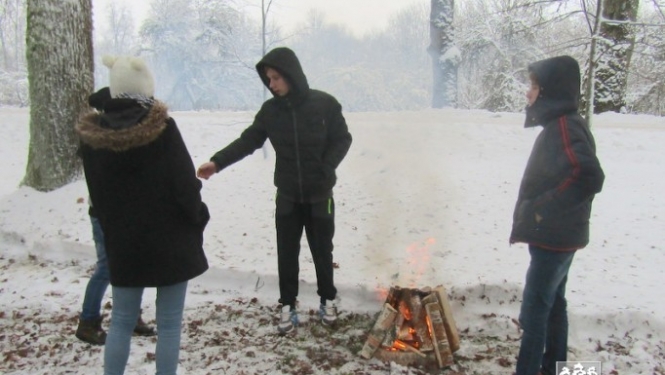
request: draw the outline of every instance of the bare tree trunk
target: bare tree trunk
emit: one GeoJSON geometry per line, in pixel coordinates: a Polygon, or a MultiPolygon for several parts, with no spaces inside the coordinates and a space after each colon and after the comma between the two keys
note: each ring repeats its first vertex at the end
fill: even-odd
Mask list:
{"type": "Polygon", "coordinates": [[[2,1],[0,4],[0,48],[2,52],[2,61],[3,63],[1,67],[3,70],[8,71],[12,68],[9,63],[9,53],[5,33],[7,33],[5,25],[9,24],[11,15],[10,14],[9,4],[6,4],[6,1],[2,1]]]}
{"type": "MultiPolygon", "coordinates": [[[[595,93],[595,79],[593,79],[595,74],[596,58],[597,42],[599,30],[600,29],[601,17],[596,17],[594,25],[591,31],[590,53],[586,76],[584,80],[584,95],[581,101],[581,109],[587,120],[590,127],[592,124],[595,93]]],[[[596,14],[602,14],[602,1],[597,2],[596,14]]]]}
{"type": "Polygon", "coordinates": [[[26,28],[25,20],[26,4],[25,0],[16,0],[14,3],[15,19],[13,36],[14,34],[14,67],[17,71],[24,67],[25,67],[25,26],[26,28]]]}
{"type": "Polygon", "coordinates": [[[23,184],[41,191],[49,191],[61,187],[79,177],[81,172],[80,160],[76,155],[78,140],[74,131],[74,126],[80,115],[87,107],[87,96],[93,91],[93,60],[91,0],[28,0],[27,7],[27,37],[26,35],[30,102],[30,140],[27,166],[23,184]]]}
{"type": "Polygon", "coordinates": [[[457,103],[457,77],[460,55],[458,50],[454,43],[454,28],[453,24],[454,14],[454,0],[431,0],[430,29],[430,39],[431,43],[428,50],[432,59],[433,75],[432,108],[456,107],[457,103]]]}
{"type": "MultiPolygon", "coordinates": [[[[261,17],[262,25],[261,33],[262,41],[262,58],[267,52],[267,20],[268,16],[273,0],[268,0],[267,5],[266,4],[266,0],[262,0],[261,8],[262,14],[262,19],[261,17]]],[[[264,85],[263,90],[263,100],[265,101],[267,98],[267,89],[264,85]]],[[[264,155],[265,153],[265,146],[264,148],[264,155]]]]}
{"type": "MultiPolygon", "coordinates": [[[[268,0],[268,3],[266,7],[265,0],[262,0],[262,34],[262,58],[267,52],[267,43],[266,39],[267,35],[267,28],[266,30],[267,23],[267,19],[270,8],[273,0],[268,0]]],[[[268,151],[266,143],[262,147],[262,151],[264,159],[268,159],[268,151]]],[[[263,97],[263,101],[265,101],[267,97],[267,89],[264,85],[262,92],[263,97]]]]}
{"type": "Polygon", "coordinates": [[[24,47],[25,41],[24,22],[25,16],[24,12],[25,6],[24,0],[0,0],[0,47],[2,55],[2,69],[7,72],[14,72],[19,71],[24,64],[24,47]]]}
{"type": "Polygon", "coordinates": [[[601,113],[610,111],[619,112],[625,107],[628,73],[635,42],[635,35],[630,23],[636,21],[639,0],[603,0],[602,17],[600,27],[600,37],[597,41],[596,65],[594,97],[594,113],[601,113]]]}

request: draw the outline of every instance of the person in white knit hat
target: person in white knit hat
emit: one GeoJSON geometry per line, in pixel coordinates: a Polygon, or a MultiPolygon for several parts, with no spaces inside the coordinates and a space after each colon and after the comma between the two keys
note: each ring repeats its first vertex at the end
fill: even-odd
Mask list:
{"type": "Polygon", "coordinates": [[[111,99],[104,103],[103,112],[93,112],[83,117],[76,128],[81,141],[81,154],[88,189],[104,234],[113,298],[112,316],[104,351],[104,375],[123,374],[130,354],[131,337],[139,314],[144,287],[156,287],[156,319],[158,332],[156,350],[156,374],[175,375],[177,371],[184,304],[188,281],[208,270],[208,263],[202,247],[204,229],[209,219],[208,209],[201,199],[201,182],[197,179],[191,158],[175,122],[168,114],[166,105],[154,98],[154,79],[145,62],[141,58],[122,56],[105,56],[102,61],[110,70],[110,89],[111,99]]]}
{"type": "MultiPolygon", "coordinates": [[[[94,271],[87,282],[77,328],[74,335],[82,341],[92,345],[104,345],[107,335],[102,326],[103,317],[101,313],[101,307],[103,299],[109,284],[109,276],[103,232],[91,201],[90,200],[89,217],[91,222],[94,245],[96,252],[96,261],[94,271]]],[[[98,111],[102,112],[105,104],[111,97],[109,87],[105,87],[88,96],[88,105],[98,111]]],[[[140,314],[134,330],[134,335],[143,336],[154,336],[156,333],[153,327],[144,322],[140,314]]]]}
{"type": "Polygon", "coordinates": [[[154,79],[152,74],[143,60],[137,57],[114,57],[106,54],[103,58],[103,62],[110,70],[109,78],[110,82],[109,90],[112,98],[126,97],[131,96],[141,96],[146,98],[150,98],[154,96],[154,79]]]}

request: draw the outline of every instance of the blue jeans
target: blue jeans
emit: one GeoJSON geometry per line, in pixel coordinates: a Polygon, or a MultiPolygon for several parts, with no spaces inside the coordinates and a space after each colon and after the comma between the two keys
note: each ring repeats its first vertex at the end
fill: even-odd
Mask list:
{"type": "MultiPolygon", "coordinates": [[[[104,375],[123,375],[129,356],[132,333],[137,321],[140,311],[141,302],[144,288],[117,287],[113,285],[112,289],[113,305],[111,323],[106,341],[104,355],[104,375]]],[[[156,317],[158,334],[156,348],[156,375],[175,375],[178,366],[182,321],[187,282],[183,282],[172,286],[157,287],[156,300],[156,317]]]]}
{"type": "Polygon", "coordinates": [[[529,245],[531,260],[527,273],[519,320],[523,333],[516,368],[516,375],[536,375],[540,370],[545,374],[555,374],[556,361],[566,361],[567,352],[568,321],[566,308],[565,289],[568,272],[576,251],[564,252],[552,251],[529,245]]]}
{"type": "Polygon", "coordinates": [[[99,221],[96,217],[90,216],[92,226],[93,238],[95,245],[97,260],[94,272],[88,282],[85,293],[80,320],[91,320],[100,318],[101,304],[110,280],[109,271],[104,242],[104,235],[99,221]]]}

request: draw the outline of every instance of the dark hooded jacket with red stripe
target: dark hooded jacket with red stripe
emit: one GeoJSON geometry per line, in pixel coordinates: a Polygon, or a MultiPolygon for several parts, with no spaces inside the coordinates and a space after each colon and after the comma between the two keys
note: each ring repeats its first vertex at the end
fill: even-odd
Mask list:
{"type": "Polygon", "coordinates": [[[525,127],[542,125],[543,129],[536,139],[523,176],[514,213],[510,243],[522,242],[552,250],[569,251],[585,247],[589,241],[589,220],[594,196],[602,190],[604,174],[596,155],[595,141],[586,121],[578,113],[580,86],[580,70],[577,61],[568,56],[560,56],[532,63],[529,67],[529,71],[539,84],[540,90],[537,100],[525,110],[527,115],[525,127]],[[537,223],[536,215],[543,218],[537,223]]]}

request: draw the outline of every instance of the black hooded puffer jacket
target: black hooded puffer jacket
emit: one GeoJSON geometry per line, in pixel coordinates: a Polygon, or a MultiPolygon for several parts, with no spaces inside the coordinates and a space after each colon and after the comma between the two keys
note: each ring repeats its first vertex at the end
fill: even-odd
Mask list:
{"type": "Polygon", "coordinates": [[[510,243],[522,242],[553,250],[570,251],[585,247],[589,241],[589,219],[594,196],[601,191],[605,176],[596,155],[595,140],[586,122],[578,113],[580,86],[580,70],[577,61],[568,56],[560,56],[536,62],[529,66],[529,72],[534,75],[540,87],[539,97],[527,110],[526,127],[542,125],[543,129],[536,139],[523,176],[514,213],[510,243]],[[535,216],[542,218],[538,223],[535,216]]]}
{"type": "Polygon", "coordinates": [[[310,89],[306,77],[294,52],[287,48],[282,47],[271,50],[255,67],[265,85],[269,88],[269,82],[265,72],[266,67],[274,68],[285,78],[289,85],[289,93],[284,97],[275,96],[265,102],[255,117],[253,124],[246,129],[239,138],[213,156],[211,160],[216,164],[218,171],[242,159],[262,147],[266,139],[270,140],[276,155],[274,182],[280,196],[295,202],[306,203],[315,203],[331,197],[336,180],[335,170],[347,153],[353,140],[342,113],[342,107],[333,96],[318,90],[310,89]]]}

